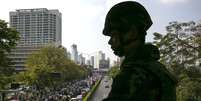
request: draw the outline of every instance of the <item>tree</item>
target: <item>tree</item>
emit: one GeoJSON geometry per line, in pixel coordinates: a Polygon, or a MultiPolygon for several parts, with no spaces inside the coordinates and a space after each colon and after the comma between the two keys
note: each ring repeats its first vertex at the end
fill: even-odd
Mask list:
{"type": "Polygon", "coordinates": [[[31,80],[26,80],[28,81],[32,81],[28,83],[35,84],[37,84],[41,86],[53,86],[55,80],[51,77],[51,73],[54,72],[58,72],[58,73],[62,72],[62,70],[65,66],[66,60],[67,62],[67,57],[65,57],[65,54],[63,49],[52,46],[47,46],[49,47],[45,47],[29,56],[28,59],[26,63],[27,72],[29,72],[29,74],[28,78],[31,77],[31,80]]]}
{"type": "Polygon", "coordinates": [[[10,65],[10,61],[6,56],[5,52],[9,53],[11,49],[15,47],[17,42],[19,39],[19,34],[15,29],[11,28],[8,27],[7,24],[4,20],[0,20],[0,58],[1,56],[0,61],[0,89],[3,89],[5,85],[9,83],[11,79],[7,76],[11,76],[14,70],[15,69],[9,66],[10,65]]]}
{"type": "Polygon", "coordinates": [[[112,67],[111,67],[109,71],[108,70],[108,74],[111,78],[115,78],[116,76],[120,71],[120,67],[116,65],[112,67]]]}
{"type": "Polygon", "coordinates": [[[11,49],[15,47],[16,43],[19,39],[19,34],[16,30],[12,28],[8,28],[7,24],[4,20],[0,20],[0,50],[3,50],[9,52],[10,50],[11,49]]]}
{"type": "Polygon", "coordinates": [[[81,78],[85,73],[84,69],[77,65],[67,58],[65,51],[63,48],[53,46],[49,46],[43,48],[29,56],[27,61],[26,62],[26,69],[25,73],[19,74],[21,76],[18,76],[19,78],[15,78],[19,81],[23,81],[28,84],[34,84],[39,85],[42,87],[46,86],[48,87],[52,87],[65,81],[75,79],[81,78]],[[59,74],[60,77],[56,77],[55,74],[59,74]],[[20,78],[24,78],[25,79],[18,79],[20,78]]]}
{"type": "Polygon", "coordinates": [[[0,58],[1,56],[0,61],[0,74],[6,74],[4,75],[10,74],[12,73],[9,73],[10,70],[6,68],[9,67],[9,61],[6,56],[5,53],[6,52],[10,52],[11,49],[15,47],[17,42],[19,39],[19,34],[15,29],[11,28],[8,27],[6,22],[4,20],[0,20],[0,58]]]}
{"type": "Polygon", "coordinates": [[[160,61],[165,64],[170,71],[176,75],[179,81],[177,89],[177,97],[178,101],[195,101],[200,100],[197,98],[201,98],[200,94],[201,90],[200,86],[201,84],[201,71],[200,67],[201,57],[201,23],[197,22],[197,23],[192,21],[188,22],[178,22],[174,21],[176,22],[172,22],[166,27],[167,31],[167,34],[163,35],[159,33],[154,33],[154,40],[156,41],[152,42],[157,45],[159,47],[161,55],[161,59],[160,61]]]}

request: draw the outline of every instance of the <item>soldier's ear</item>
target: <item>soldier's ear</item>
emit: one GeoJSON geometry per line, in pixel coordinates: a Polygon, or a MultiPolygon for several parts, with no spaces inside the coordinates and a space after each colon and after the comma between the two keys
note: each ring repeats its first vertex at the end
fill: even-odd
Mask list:
{"type": "Polygon", "coordinates": [[[135,26],[131,26],[133,27],[130,27],[130,29],[122,35],[124,44],[128,44],[139,39],[138,32],[135,26]]]}
{"type": "Polygon", "coordinates": [[[129,36],[131,40],[135,41],[135,40],[139,39],[139,34],[140,34],[136,26],[134,25],[133,24],[130,28],[130,33],[129,31],[130,35],[129,36]]]}

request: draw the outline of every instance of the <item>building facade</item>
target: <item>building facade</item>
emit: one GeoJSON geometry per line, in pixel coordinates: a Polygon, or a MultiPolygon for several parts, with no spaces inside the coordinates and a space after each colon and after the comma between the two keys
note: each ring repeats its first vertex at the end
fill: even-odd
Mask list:
{"type": "Polygon", "coordinates": [[[69,52],[67,52],[67,57],[70,61],[71,57],[71,53],[69,52]]]}
{"type": "Polygon", "coordinates": [[[78,57],[78,64],[83,65],[85,65],[85,59],[86,59],[81,53],[78,57]]]}
{"type": "Polygon", "coordinates": [[[98,52],[94,55],[93,61],[94,60],[93,62],[94,66],[94,68],[99,69],[109,69],[110,65],[110,62],[109,57],[107,61],[105,57],[107,57],[104,55],[106,54],[101,51],[100,51],[98,52]]]}
{"type": "Polygon", "coordinates": [[[45,46],[51,45],[60,46],[61,46],[62,40],[61,35],[62,35],[61,31],[62,23],[61,25],[62,17],[61,13],[57,10],[49,10],[45,8],[39,8],[37,9],[19,9],[15,11],[11,11],[9,17],[10,15],[10,22],[9,20],[10,27],[15,28],[20,34],[20,39],[17,43],[17,44],[16,48],[12,50],[10,54],[8,56],[12,61],[14,67],[19,71],[24,70],[25,64],[25,62],[27,58],[31,53],[36,51],[45,46]]]}
{"type": "Polygon", "coordinates": [[[72,50],[71,58],[77,65],[78,63],[78,55],[77,46],[78,45],[74,44],[71,46],[72,50]]]}
{"type": "Polygon", "coordinates": [[[106,70],[108,70],[110,66],[110,61],[108,60],[99,60],[99,69],[106,70]]]}
{"type": "Polygon", "coordinates": [[[91,59],[90,59],[92,67],[94,68],[94,56],[91,56],[91,59]]]}

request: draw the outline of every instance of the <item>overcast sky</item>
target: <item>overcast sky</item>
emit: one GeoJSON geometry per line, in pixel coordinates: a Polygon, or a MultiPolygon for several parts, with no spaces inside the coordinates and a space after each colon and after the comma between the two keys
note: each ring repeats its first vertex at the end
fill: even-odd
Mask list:
{"type": "MultiPolygon", "coordinates": [[[[0,19],[4,20],[9,21],[9,11],[14,11],[17,9],[43,8],[52,9],[58,9],[62,14],[62,45],[67,48],[68,51],[71,51],[71,44],[77,44],[78,48],[78,51],[82,53],[86,53],[90,54],[101,50],[108,56],[115,60],[115,58],[110,47],[107,43],[109,38],[102,35],[102,31],[104,23],[104,19],[107,12],[111,7],[117,3],[126,0],[2,0],[0,8],[0,19]]],[[[196,21],[201,20],[201,0],[136,0],[139,2],[147,9],[152,18],[154,25],[149,29],[147,37],[146,36],[147,41],[152,41],[153,39],[152,33],[155,32],[165,33],[165,26],[167,26],[170,21],[189,21],[193,20],[196,21]]]]}

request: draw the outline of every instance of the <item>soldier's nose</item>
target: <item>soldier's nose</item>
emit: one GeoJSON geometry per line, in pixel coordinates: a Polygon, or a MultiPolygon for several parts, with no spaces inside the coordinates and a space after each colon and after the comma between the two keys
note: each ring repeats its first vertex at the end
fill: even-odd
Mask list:
{"type": "Polygon", "coordinates": [[[112,43],[112,38],[110,38],[108,42],[109,45],[113,44],[112,43]]]}

